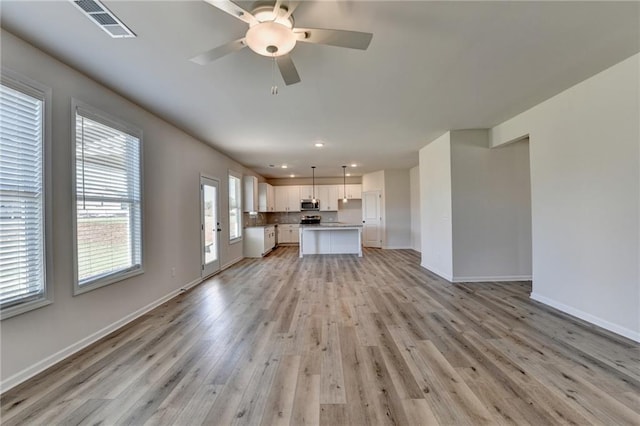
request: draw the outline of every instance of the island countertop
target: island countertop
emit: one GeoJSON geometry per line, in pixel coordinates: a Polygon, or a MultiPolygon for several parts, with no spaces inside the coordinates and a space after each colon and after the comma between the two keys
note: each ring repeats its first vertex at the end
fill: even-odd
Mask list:
{"type": "Polygon", "coordinates": [[[361,224],[355,224],[340,222],[322,222],[318,224],[301,224],[300,227],[306,229],[321,229],[342,228],[361,228],[364,226],[361,224]]]}

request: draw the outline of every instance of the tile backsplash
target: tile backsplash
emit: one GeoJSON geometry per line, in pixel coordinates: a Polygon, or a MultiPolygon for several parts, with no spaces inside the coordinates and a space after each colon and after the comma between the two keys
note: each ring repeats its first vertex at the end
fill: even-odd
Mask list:
{"type": "Polygon", "coordinates": [[[299,212],[292,212],[288,213],[282,212],[275,212],[273,213],[259,213],[256,215],[250,215],[247,213],[243,213],[243,224],[245,227],[250,226],[256,226],[268,224],[277,224],[281,223],[288,224],[292,223],[295,224],[300,223],[301,217],[304,215],[321,215],[321,222],[338,222],[338,212],[307,212],[303,213],[299,212]]]}
{"type": "Polygon", "coordinates": [[[279,212],[281,213],[269,213],[268,216],[269,223],[300,223],[301,217],[304,215],[321,215],[321,222],[337,222],[337,212],[295,212],[285,213],[279,212]]]}

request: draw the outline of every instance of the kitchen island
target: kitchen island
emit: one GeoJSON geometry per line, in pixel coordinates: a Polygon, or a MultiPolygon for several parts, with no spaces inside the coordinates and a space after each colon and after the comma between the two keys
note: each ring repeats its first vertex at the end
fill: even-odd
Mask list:
{"type": "Polygon", "coordinates": [[[308,224],[300,225],[299,236],[299,257],[312,254],[356,254],[362,258],[362,224],[351,224],[335,222],[330,223],[308,224]]]}

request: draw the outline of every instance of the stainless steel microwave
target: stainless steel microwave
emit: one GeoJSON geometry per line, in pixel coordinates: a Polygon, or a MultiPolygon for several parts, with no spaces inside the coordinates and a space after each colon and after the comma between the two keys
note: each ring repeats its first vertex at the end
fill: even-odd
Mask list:
{"type": "Polygon", "coordinates": [[[304,200],[301,200],[300,210],[303,211],[319,211],[319,200],[306,199],[302,199],[304,200]]]}

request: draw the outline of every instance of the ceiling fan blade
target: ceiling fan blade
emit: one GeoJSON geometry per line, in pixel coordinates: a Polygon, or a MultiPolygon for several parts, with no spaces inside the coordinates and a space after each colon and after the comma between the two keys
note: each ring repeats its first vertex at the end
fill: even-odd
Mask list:
{"type": "Polygon", "coordinates": [[[278,16],[278,13],[280,9],[282,1],[281,0],[277,0],[274,5],[273,11],[273,15],[276,16],[278,16]]]}
{"type": "Polygon", "coordinates": [[[300,1],[290,0],[292,1],[288,1],[286,5],[287,9],[287,13],[285,14],[284,19],[288,19],[298,6],[300,5],[301,1],[300,1]]]}
{"type": "Polygon", "coordinates": [[[361,32],[341,30],[304,28],[294,28],[294,32],[298,35],[298,41],[312,43],[329,45],[348,48],[366,50],[370,44],[373,34],[361,32]]]}
{"type": "Polygon", "coordinates": [[[240,50],[246,46],[244,42],[244,38],[240,39],[234,40],[205,52],[190,59],[191,61],[200,65],[205,65],[230,53],[240,50]]]}
{"type": "Polygon", "coordinates": [[[281,74],[286,85],[290,85],[295,84],[301,81],[296,68],[289,54],[278,57],[276,57],[276,61],[281,74]]]}
{"type": "Polygon", "coordinates": [[[257,24],[258,22],[254,16],[249,12],[229,0],[203,0],[215,7],[251,25],[253,24],[257,24]]]}

